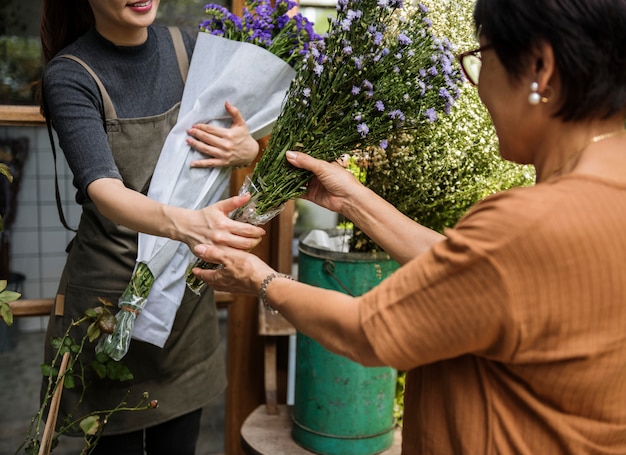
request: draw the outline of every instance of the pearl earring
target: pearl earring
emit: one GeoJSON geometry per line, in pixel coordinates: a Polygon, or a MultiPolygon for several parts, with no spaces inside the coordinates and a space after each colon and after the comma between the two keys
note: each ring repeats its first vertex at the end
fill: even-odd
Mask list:
{"type": "Polygon", "coordinates": [[[539,87],[537,82],[533,82],[532,84],[531,82],[530,88],[531,92],[528,98],[528,100],[529,104],[534,105],[538,105],[541,101],[541,96],[538,92],[539,87]]]}

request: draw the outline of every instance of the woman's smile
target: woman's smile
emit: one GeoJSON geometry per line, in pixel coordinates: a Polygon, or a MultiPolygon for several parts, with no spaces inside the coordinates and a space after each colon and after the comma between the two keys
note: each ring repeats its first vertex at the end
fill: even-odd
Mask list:
{"type": "Polygon", "coordinates": [[[145,12],[149,11],[152,7],[152,0],[148,0],[146,1],[138,2],[127,4],[127,8],[128,7],[134,11],[139,12],[145,12]]]}

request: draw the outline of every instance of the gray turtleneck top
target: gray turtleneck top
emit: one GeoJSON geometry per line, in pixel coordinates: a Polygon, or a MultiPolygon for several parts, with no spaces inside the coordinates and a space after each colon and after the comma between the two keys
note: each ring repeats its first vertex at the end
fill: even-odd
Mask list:
{"type": "MultiPolygon", "coordinates": [[[[79,39],[61,51],[46,67],[43,78],[43,90],[59,141],[74,176],[74,184],[77,189],[76,201],[81,204],[87,197],[86,187],[97,178],[121,178],[108,144],[102,116],[103,109],[101,97],[95,81],[81,65],[58,55],[71,54],[86,62],[99,77],[110,96],[119,118],[132,118],[147,117],[164,113],[181,100],[184,86],[179,69],[170,33],[165,26],[154,25],[148,28],[148,40],[141,45],[130,47],[117,46],[102,37],[93,28],[79,39]]],[[[183,31],[183,39],[190,59],[194,43],[193,39],[183,31]]],[[[127,153],[142,153],[130,149],[127,153]]]]}

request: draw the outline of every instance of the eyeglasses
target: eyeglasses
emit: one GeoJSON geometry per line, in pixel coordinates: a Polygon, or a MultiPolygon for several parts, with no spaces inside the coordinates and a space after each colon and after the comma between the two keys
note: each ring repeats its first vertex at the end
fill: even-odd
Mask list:
{"type": "Polygon", "coordinates": [[[460,63],[463,73],[470,83],[474,85],[478,85],[482,63],[480,53],[493,47],[492,44],[487,44],[474,50],[468,51],[458,55],[457,57],[460,63]]]}

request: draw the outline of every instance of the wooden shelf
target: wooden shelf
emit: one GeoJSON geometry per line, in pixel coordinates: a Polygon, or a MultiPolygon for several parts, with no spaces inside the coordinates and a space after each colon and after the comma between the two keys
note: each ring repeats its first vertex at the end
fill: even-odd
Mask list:
{"type": "Polygon", "coordinates": [[[0,105],[0,125],[5,126],[40,126],[45,125],[45,119],[40,112],[39,106],[22,106],[0,105]]]}

